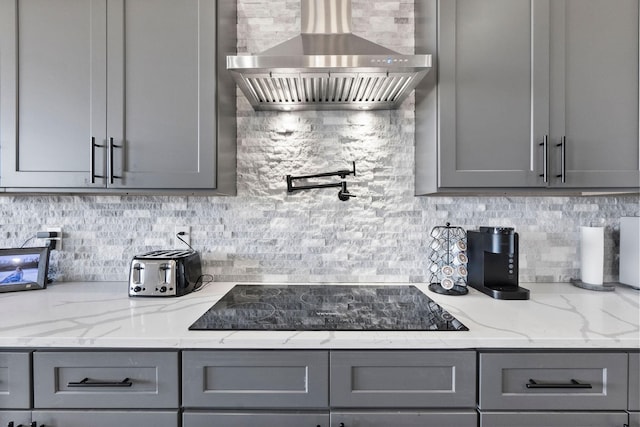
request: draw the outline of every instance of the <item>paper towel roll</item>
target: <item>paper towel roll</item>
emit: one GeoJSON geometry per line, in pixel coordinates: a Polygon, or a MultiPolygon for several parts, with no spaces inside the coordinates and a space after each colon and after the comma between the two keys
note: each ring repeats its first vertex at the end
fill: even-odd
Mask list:
{"type": "Polygon", "coordinates": [[[604,227],[588,227],[584,226],[580,228],[581,234],[581,279],[583,283],[594,285],[603,285],[604,247],[604,227]]]}

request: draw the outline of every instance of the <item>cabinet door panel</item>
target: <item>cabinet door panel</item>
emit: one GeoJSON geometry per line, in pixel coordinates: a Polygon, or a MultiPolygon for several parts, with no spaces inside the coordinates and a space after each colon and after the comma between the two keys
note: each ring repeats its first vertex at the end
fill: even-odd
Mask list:
{"type": "Polygon", "coordinates": [[[480,390],[479,407],[484,410],[625,410],[627,406],[627,391],[628,385],[627,354],[620,353],[480,353],[480,390]],[[571,387],[574,380],[581,384],[591,386],[583,388],[571,387]],[[532,380],[538,384],[532,387],[532,380]]]}
{"type": "Polygon", "coordinates": [[[640,353],[630,353],[629,356],[629,400],[628,409],[631,411],[640,411],[640,353]]]}
{"type": "Polygon", "coordinates": [[[24,426],[28,426],[31,422],[31,411],[0,411],[0,426],[13,426],[17,427],[21,424],[24,426]]]}
{"type": "Polygon", "coordinates": [[[331,407],[417,408],[438,407],[475,407],[476,395],[476,361],[475,352],[469,351],[452,352],[430,351],[333,351],[331,355],[331,407]]]}
{"type": "MultiPolygon", "coordinates": [[[[565,0],[552,2],[552,14],[554,21],[552,28],[551,72],[552,76],[551,134],[555,136],[554,145],[558,144],[562,135],[566,136],[566,187],[638,187],[640,179],[639,164],[639,0],[565,0]]],[[[561,173],[562,168],[560,147],[556,147],[554,157],[554,176],[561,173]]],[[[556,176],[555,184],[563,185],[556,176]]]]}
{"type": "Polygon", "coordinates": [[[39,408],[177,408],[179,404],[178,352],[111,352],[107,351],[77,352],[43,352],[34,352],[34,377],[38,378],[34,385],[34,407],[39,408]]]}
{"type": "Polygon", "coordinates": [[[627,414],[623,412],[611,413],[555,413],[533,412],[499,413],[487,413],[481,412],[480,417],[480,426],[483,427],[619,427],[627,424],[627,414]]]}
{"type": "Polygon", "coordinates": [[[31,418],[36,422],[38,426],[57,427],[112,427],[116,426],[121,427],[138,427],[142,426],[165,427],[178,427],[178,411],[71,411],[34,411],[31,418]]]}
{"type": "Polygon", "coordinates": [[[31,384],[31,366],[29,353],[24,353],[2,352],[0,355],[0,408],[25,409],[30,408],[31,384]]]}
{"type": "Polygon", "coordinates": [[[546,57],[548,53],[548,2],[524,0],[458,0],[439,2],[440,24],[439,61],[440,155],[440,187],[523,187],[545,184],[538,176],[542,172],[540,163],[542,148],[538,147],[548,130],[548,75],[546,57]],[[532,14],[539,19],[532,20],[532,14]]]}
{"type": "Polygon", "coordinates": [[[185,351],[182,358],[183,368],[183,403],[184,407],[221,408],[323,408],[328,406],[328,353],[321,351],[185,351]]]}
{"type": "Polygon", "coordinates": [[[124,20],[109,19],[109,64],[108,69],[109,87],[108,136],[114,139],[113,157],[110,161],[115,179],[110,187],[159,188],[216,188],[216,165],[216,71],[215,67],[216,43],[216,6],[213,0],[192,0],[177,2],[170,0],[147,1],[143,0],[120,0],[109,3],[109,17],[124,16],[124,20]]]}
{"type": "MultiPolygon", "coordinates": [[[[43,0],[4,0],[0,3],[1,29],[0,109],[2,156],[2,185],[8,187],[80,187],[104,184],[100,182],[91,185],[90,166],[91,138],[95,137],[99,143],[104,141],[106,102],[105,74],[106,68],[106,39],[105,0],[62,0],[54,2],[43,0]]],[[[105,150],[97,150],[95,162],[97,176],[103,172],[105,150]]]]}

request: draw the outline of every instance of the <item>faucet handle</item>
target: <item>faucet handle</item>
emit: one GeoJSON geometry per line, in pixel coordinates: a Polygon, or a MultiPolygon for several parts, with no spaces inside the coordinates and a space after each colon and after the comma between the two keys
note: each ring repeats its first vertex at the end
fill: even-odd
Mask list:
{"type": "Polygon", "coordinates": [[[347,201],[351,198],[356,196],[348,192],[347,185],[346,181],[341,182],[341,188],[338,194],[339,199],[342,201],[347,201]]]}

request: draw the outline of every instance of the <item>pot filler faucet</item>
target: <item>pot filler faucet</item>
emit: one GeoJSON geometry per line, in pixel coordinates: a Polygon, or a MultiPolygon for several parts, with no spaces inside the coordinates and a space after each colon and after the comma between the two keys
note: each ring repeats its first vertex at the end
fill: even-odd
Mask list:
{"type": "Polygon", "coordinates": [[[347,201],[352,197],[357,197],[349,192],[345,178],[350,175],[356,175],[355,161],[352,162],[353,170],[341,170],[334,172],[322,173],[310,175],[295,176],[289,175],[286,176],[287,184],[287,191],[290,193],[296,191],[323,188],[340,188],[338,196],[341,201],[347,201]],[[333,176],[338,176],[344,181],[337,183],[333,183],[310,185],[305,185],[293,186],[293,180],[318,178],[325,177],[331,177],[333,176]]]}

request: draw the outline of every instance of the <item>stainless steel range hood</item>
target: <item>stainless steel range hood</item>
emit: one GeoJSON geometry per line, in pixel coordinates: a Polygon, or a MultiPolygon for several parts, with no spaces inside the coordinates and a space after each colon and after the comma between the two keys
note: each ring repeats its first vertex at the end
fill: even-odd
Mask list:
{"type": "Polygon", "coordinates": [[[281,111],[298,110],[359,109],[396,109],[431,68],[431,55],[403,55],[357,36],[351,33],[351,0],[301,0],[301,34],[257,55],[227,56],[227,66],[236,82],[255,110],[276,110],[281,111]]]}

